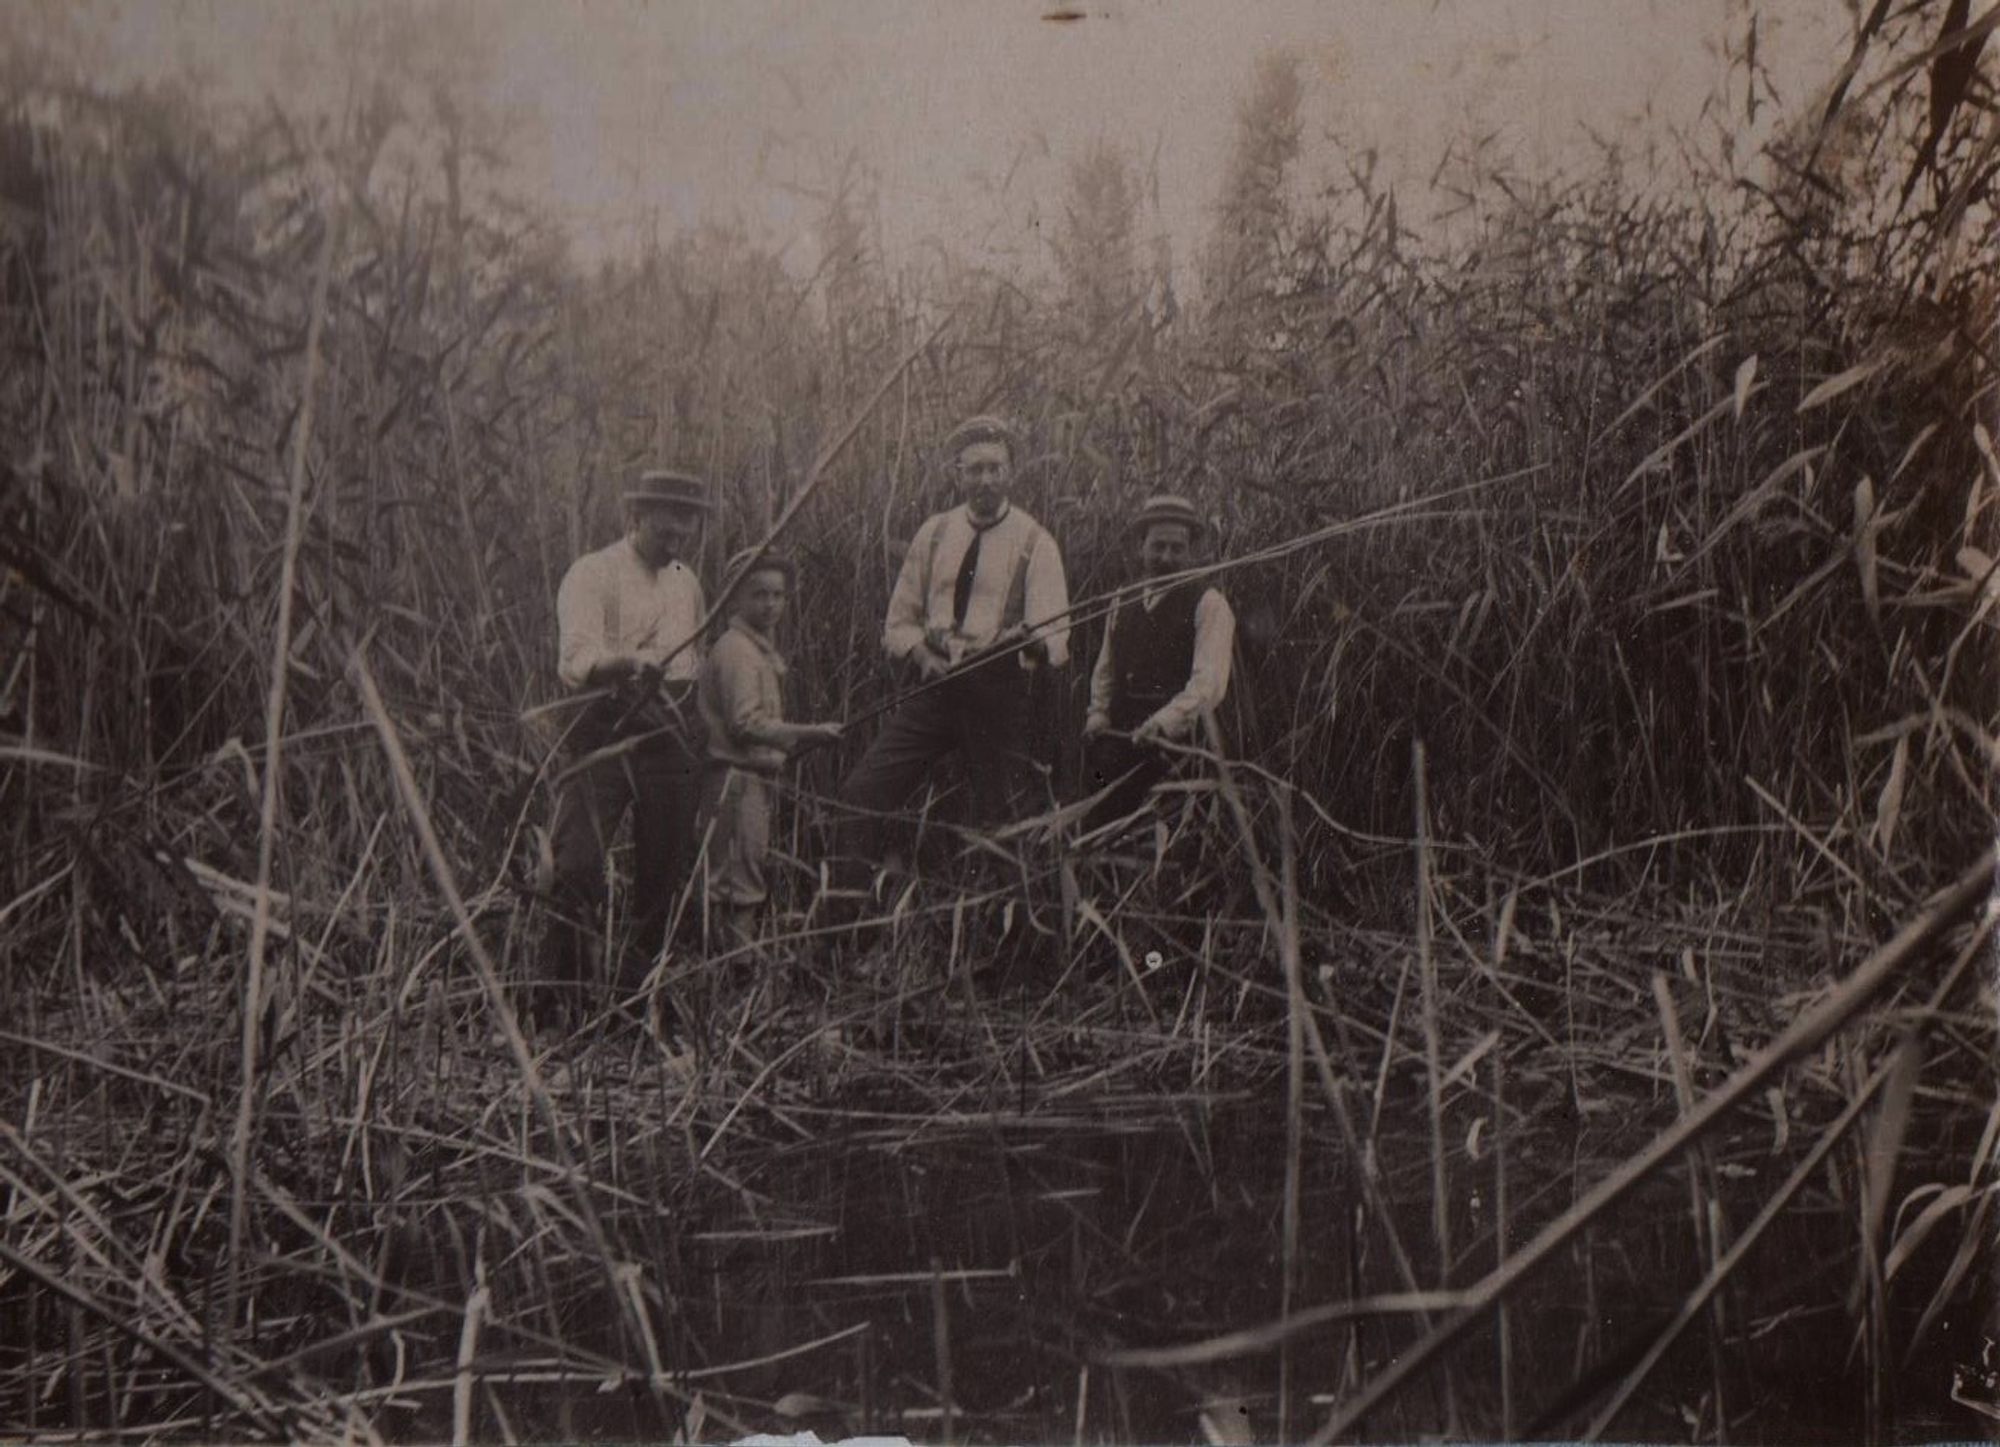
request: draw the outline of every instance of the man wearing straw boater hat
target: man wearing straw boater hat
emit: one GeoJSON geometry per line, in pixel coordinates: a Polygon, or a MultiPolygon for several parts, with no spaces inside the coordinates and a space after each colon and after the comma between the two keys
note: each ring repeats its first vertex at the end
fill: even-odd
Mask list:
{"type": "Polygon", "coordinates": [[[1194,548],[1207,534],[1203,517],[1186,498],[1160,493],[1145,500],[1129,524],[1143,576],[1151,585],[1113,606],[1092,675],[1085,729],[1085,779],[1092,791],[1109,790],[1084,816],[1085,832],[1132,814],[1171,767],[1172,756],[1157,745],[1189,739],[1199,719],[1219,705],[1228,688],[1235,624],[1233,613],[1222,592],[1200,580],[1164,581],[1189,568],[1194,548]]]}
{"type": "Polygon", "coordinates": [[[561,915],[553,928],[541,1003],[580,1013],[604,913],[606,852],[628,810],[633,818],[634,866],[629,898],[627,948],[608,964],[609,982],[622,992],[637,988],[663,944],[668,915],[692,868],[700,779],[700,739],[693,691],[701,662],[694,639],[705,610],[703,588],[687,562],[699,539],[710,504],[706,483],[687,473],[659,470],[645,472],[624,492],[627,532],[619,541],[575,561],[561,582],[557,600],[561,680],[585,699],[566,736],[569,758],[561,779],[552,833],[553,893],[561,915]]]}
{"type": "Polygon", "coordinates": [[[913,691],[894,710],[842,787],[841,799],[850,810],[841,853],[875,862],[881,859],[879,819],[897,808],[947,753],[960,753],[972,794],[974,821],[989,825],[1011,815],[1033,770],[1027,747],[1031,678],[1039,667],[1060,668],[1067,662],[1067,588],[1060,551],[1044,527],[1011,500],[1020,446],[1012,427],[994,416],[974,416],[952,431],[942,448],[963,502],[924,521],[909,546],[889,603],[883,635],[884,652],[902,665],[913,691]]]}

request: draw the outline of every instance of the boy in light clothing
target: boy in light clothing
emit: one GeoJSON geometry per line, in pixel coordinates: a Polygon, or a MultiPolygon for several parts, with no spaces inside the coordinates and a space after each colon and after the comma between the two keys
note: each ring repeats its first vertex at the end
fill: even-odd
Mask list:
{"type": "Polygon", "coordinates": [[[731,560],[725,574],[738,580],[729,597],[729,626],[710,648],[698,678],[697,698],[707,737],[700,829],[705,840],[704,881],[711,928],[721,939],[741,944],[753,938],[756,915],[769,897],[764,865],[770,849],[773,785],[788,755],[796,748],[839,740],[838,723],[787,723],[783,717],[782,683],[787,668],[773,641],[795,579],[793,563],[780,555],[747,550],[731,560]]]}

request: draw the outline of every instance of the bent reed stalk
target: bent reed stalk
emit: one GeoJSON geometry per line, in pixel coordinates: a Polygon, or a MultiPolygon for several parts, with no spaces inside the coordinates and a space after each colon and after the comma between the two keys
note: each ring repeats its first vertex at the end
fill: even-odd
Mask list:
{"type": "Polygon", "coordinates": [[[1880,943],[1943,886],[1961,920],[1978,902],[1962,864],[1993,838],[1991,587],[2000,475],[1992,444],[1995,259],[1956,239],[1994,199],[1977,109],[1884,85],[1950,57],[1939,0],[1868,21],[1839,94],[1771,146],[1768,173],[1640,196],[1610,173],[1531,184],[1472,161],[1463,231],[1417,235],[1362,174],[1217,254],[1216,303],[1166,308],[1066,246],[1056,275],[1018,276],[942,252],[905,272],[876,252],[858,190],[830,188],[813,277],[734,230],[668,237],[585,272],[540,217],[497,201],[477,113],[384,108],[309,157],[292,101],[240,121],[181,99],[8,67],[0,321],[14,356],[0,398],[0,993],[7,1233],[0,1287],[0,1418],[26,1435],[560,1437],[774,1430],[1182,1438],[1229,1400],[1267,1437],[1306,1419],[1398,1437],[1532,1423],[1577,1398],[1634,1435],[1803,1431],[1872,1393],[1886,1415],[1967,1410],[1880,1344],[1899,1331],[1919,1364],[1978,1327],[1991,1200],[1994,1024],[1962,978],[1912,1018],[1953,927],[1936,912],[1880,943]],[[781,535],[799,561],[788,706],[850,730],[786,782],[770,927],[728,955],[677,940],[653,981],[691,1043],[678,1057],[607,1007],[581,1036],[525,1035],[509,999],[541,966],[536,866],[558,740],[552,597],[570,560],[614,535],[620,480],[661,462],[696,467],[718,501],[697,569],[781,535]],[[883,684],[876,631],[907,533],[950,491],[931,450],[961,416],[1004,410],[1029,438],[1019,497],[1063,544],[1077,662],[1035,681],[1048,796],[1010,830],[964,828],[948,772],[913,809],[916,874],[861,902],[820,889],[836,777],[901,692],[883,684]],[[1076,842],[1084,679],[1109,608],[1135,591],[1123,522],[1158,490],[1185,493],[1215,524],[1215,554],[1176,579],[1222,586],[1240,621],[1231,694],[1136,831],[1076,842]],[[1927,1051],[1873,1166],[1833,1148],[1908,1027],[1927,1051]],[[1858,1379],[1800,1400],[1781,1383],[1867,1330],[1858,1379]],[[1819,1289],[1768,1264],[1801,1248],[1872,1284],[1819,1289]],[[1631,1316],[1581,1329],[1567,1303],[1588,1295],[1631,1316]],[[1692,1142],[1710,1147],[1697,1208],[1679,1171],[1692,1142]],[[1718,1222],[1698,1260],[1692,1210],[1718,1222]]]}

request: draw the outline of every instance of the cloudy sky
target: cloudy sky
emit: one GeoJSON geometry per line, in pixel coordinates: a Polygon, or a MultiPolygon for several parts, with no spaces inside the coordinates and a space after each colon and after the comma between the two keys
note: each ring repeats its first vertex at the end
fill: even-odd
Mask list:
{"type": "Polygon", "coordinates": [[[494,104],[521,118],[509,159],[517,186],[564,216],[583,256],[621,250],[642,232],[713,220],[739,222],[769,243],[807,253],[820,199],[845,171],[876,194],[887,247],[901,253],[931,240],[1018,261],[1045,248],[1035,223],[1059,215],[1065,164],[1096,139],[1122,145],[1157,181],[1157,203],[1141,224],[1186,258],[1200,242],[1230,147],[1234,110],[1260,53],[1283,47],[1300,58],[1307,83],[1305,184],[1339,179],[1348,160],[1372,146],[1407,218],[1426,215],[1431,180],[1448,148],[1481,136],[1521,174],[1589,164],[1599,138],[1618,143],[1640,176],[1685,136],[1710,145],[1722,124],[1750,143],[1822,88],[1842,59],[1852,19],[1830,0],[1163,0],[842,1],[836,5],[737,0],[351,0],[309,5],[268,0],[91,0],[84,11],[110,68],[133,74],[195,73],[210,90],[238,99],[309,94],[340,72],[353,28],[415,13],[494,104]],[[1759,122],[1747,123],[1745,49],[1755,19],[1759,122]]]}

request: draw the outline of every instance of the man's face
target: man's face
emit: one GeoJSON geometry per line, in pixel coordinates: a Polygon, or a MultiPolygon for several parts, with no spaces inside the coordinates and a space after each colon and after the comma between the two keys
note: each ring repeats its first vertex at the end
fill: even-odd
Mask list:
{"type": "Polygon", "coordinates": [[[1146,529],[1141,540],[1140,555],[1142,569],[1148,578],[1158,578],[1180,571],[1188,566],[1192,548],[1192,531],[1187,525],[1176,523],[1152,523],[1146,529]]]}
{"type": "Polygon", "coordinates": [[[734,610],[750,626],[767,637],[773,634],[786,609],[788,594],[786,575],[779,569],[759,569],[748,575],[735,591],[734,610]]]}
{"type": "Polygon", "coordinates": [[[961,492],[973,513],[983,519],[995,515],[1008,501],[1012,479],[1011,455],[1007,445],[997,440],[971,443],[961,451],[956,464],[961,492]]]}
{"type": "Polygon", "coordinates": [[[685,557],[692,552],[701,530],[702,518],[699,510],[669,505],[645,504],[634,509],[632,526],[636,548],[647,563],[656,568],[685,557]]]}

